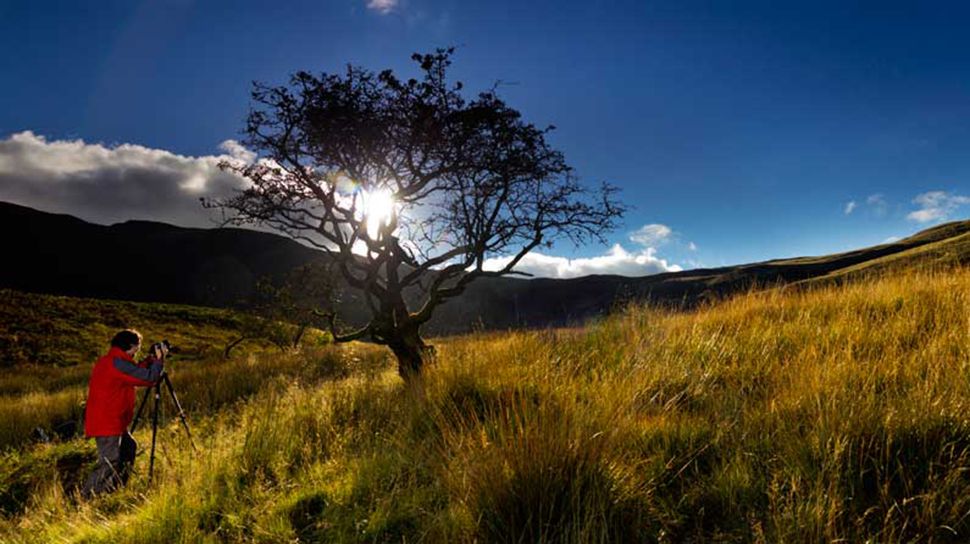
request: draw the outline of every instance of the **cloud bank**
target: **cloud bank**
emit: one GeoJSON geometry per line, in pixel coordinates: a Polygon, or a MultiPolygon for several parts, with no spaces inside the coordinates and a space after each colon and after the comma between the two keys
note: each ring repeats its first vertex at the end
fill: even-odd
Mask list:
{"type": "MultiPolygon", "coordinates": [[[[615,244],[603,255],[585,258],[568,259],[564,257],[548,255],[534,251],[526,255],[516,266],[514,270],[531,274],[537,277],[556,278],[571,278],[595,274],[602,275],[608,274],[635,277],[682,270],[681,267],[657,256],[656,246],[665,242],[671,238],[673,231],[669,227],[659,224],[649,224],[629,234],[629,240],[641,247],[637,250],[629,251],[620,244],[615,244]]],[[[487,259],[484,267],[488,270],[497,270],[507,265],[511,257],[487,259]]]]}
{"type": "Polygon", "coordinates": [[[907,219],[918,223],[941,222],[947,219],[962,206],[970,204],[970,197],[949,193],[945,191],[930,191],[916,196],[912,202],[918,206],[918,209],[908,214],[907,219]]]}
{"type": "MultiPolygon", "coordinates": [[[[0,199],[50,212],[70,214],[95,223],[108,224],[134,219],[159,221],[189,227],[210,228],[216,226],[221,217],[218,211],[202,208],[199,197],[214,198],[227,196],[246,185],[246,180],[218,168],[218,162],[228,159],[250,162],[257,156],[234,140],[227,140],[220,145],[221,154],[193,157],[131,144],[112,146],[75,140],[50,140],[25,130],[0,141],[0,199]]],[[[649,223],[629,234],[629,239],[636,247],[630,250],[617,243],[602,255],[573,259],[532,251],[515,268],[539,277],[568,278],[594,274],[638,276],[681,270],[678,266],[658,256],[656,248],[673,240],[676,234],[669,226],[649,223]]],[[[485,267],[497,270],[509,262],[510,257],[489,259],[485,267]]],[[[687,249],[696,252],[696,246],[691,241],[687,249]]]]}
{"type": "Polygon", "coordinates": [[[256,156],[233,139],[219,145],[225,154],[195,157],[179,155],[168,151],[130,144],[112,146],[75,140],[49,140],[26,130],[0,141],[0,199],[50,212],[70,214],[95,223],[108,224],[133,219],[153,220],[189,227],[213,227],[220,218],[218,211],[203,209],[199,198],[228,196],[246,184],[242,178],[218,169],[218,163],[223,159],[253,160],[256,156]]]}

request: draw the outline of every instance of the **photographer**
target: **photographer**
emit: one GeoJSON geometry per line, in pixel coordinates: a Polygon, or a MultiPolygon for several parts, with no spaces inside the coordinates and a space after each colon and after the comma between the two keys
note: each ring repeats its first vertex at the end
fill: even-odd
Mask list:
{"type": "Polygon", "coordinates": [[[100,493],[109,492],[126,483],[135,458],[137,444],[127,430],[134,414],[135,387],[150,387],[155,385],[162,375],[164,358],[167,354],[167,347],[163,344],[153,345],[150,355],[137,364],[133,358],[140,351],[142,336],[136,330],[128,329],[119,332],[112,338],[110,351],[95,363],[91,376],[85,414],[85,436],[95,438],[98,452],[98,464],[89,477],[81,493],[87,498],[100,493]]]}

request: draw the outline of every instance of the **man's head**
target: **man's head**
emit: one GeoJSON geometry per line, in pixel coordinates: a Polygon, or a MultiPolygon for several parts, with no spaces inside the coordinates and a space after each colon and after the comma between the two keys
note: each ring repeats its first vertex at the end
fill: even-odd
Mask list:
{"type": "Polygon", "coordinates": [[[141,344],[142,336],[137,330],[131,329],[127,329],[119,332],[111,339],[111,346],[116,347],[126,352],[128,355],[133,357],[139,350],[141,344]]]}

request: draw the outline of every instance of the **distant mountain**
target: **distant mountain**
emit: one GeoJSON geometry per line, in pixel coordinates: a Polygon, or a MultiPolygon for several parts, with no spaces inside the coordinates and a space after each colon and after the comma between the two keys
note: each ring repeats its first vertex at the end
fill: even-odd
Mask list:
{"type": "MultiPolygon", "coordinates": [[[[91,224],[71,216],[48,213],[0,201],[0,221],[6,253],[0,272],[0,286],[25,291],[122,300],[178,303],[220,307],[232,306],[249,297],[258,277],[279,277],[301,264],[328,258],[325,254],[278,235],[236,228],[196,229],[143,221],[130,221],[109,226],[91,224]]],[[[427,328],[433,334],[457,333],[476,328],[532,327],[575,323],[606,313],[618,304],[638,299],[673,305],[691,305],[706,298],[722,296],[758,285],[847,280],[869,272],[940,262],[970,265],[970,220],[937,226],[900,241],[831,256],[788,259],[713,269],[699,269],[634,278],[615,276],[590,276],[566,280],[546,279],[488,278],[472,283],[464,295],[443,305],[427,328]]],[[[366,319],[366,310],[355,293],[347,290],[339,311],[354,324],[366,319]]]]}
{"type": "Polygon", "coordinates": [[[7,203],[0,203],[0,222],[7,254],[0,276],[0,283],[5,287],[28,291],[101,298],[221,306],[232,304],[249,295],[256,277],[284,272],[319,257],[320,253],[288,239],[276,235],[241,229],[192,229],[145,221],[130,221],[109,226],[95,225],[67,215],[51,214],[7,203]]]}

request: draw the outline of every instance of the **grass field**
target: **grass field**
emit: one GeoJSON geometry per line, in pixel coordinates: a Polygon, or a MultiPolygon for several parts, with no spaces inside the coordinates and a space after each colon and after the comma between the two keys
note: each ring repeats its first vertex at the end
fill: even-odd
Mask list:
{"type": "MultiPolygon", "coordinates": [[[[149,343],[167,339],[180,349],[170,368],[184,391],[183,399],[195,412],[206,412],[256,391],[267,378],[279,375],[295,376],[333,367],[329,363],[317,364],[317,348],[326,344],[327,335],[314,329],[304,336],[302,344],[311,355],[284,355],[264,337],[242,343],[233,352],[236,361],[224,361],[225,346],[253,328],[253,317],[233,311],[180,305],[139,303],[32,294],[0,289],[0,450],[25,443],[33,438],[33,430],[39,428],[50,434],[80,422],[92,362],[106,352],[110,338],[121,328],[135,327],[144,335],[145,354],[149,343]],[[257,359],[275,364],[255,364],[257,359]]],[[[281,334],[291,334],[293,327],[280,323],[267,331],[279,330],[281,334]]]]}
{"type": "MultiPolygon", "coordinates": [[[[173,377],[187,399],[200,452],[194,454],[172,420],[163,429],[155,485],[145,483],[146,454],[137,461],[141,472],[125,491],[87,503],[72,494],[93,456],[93,443],[77,440],[9,448],[0,460],[0,540],[14,542],[860,542],[967,542],[970,536],[970,269],[957,267],[856,280],[852,283],[754,292],[687,313],[635,306],[586,328],[482,334],[437,341],[439,356],[419,385],[404,387],[383,349],[365,345],[307,348],[289,353],[253,352],[234,361],[202,360],[184,364],[173,377]]],[[[4,386],[3,400],[34,414],[60,401],[59,373],[80,370],[48,368],[40,387],[4,386]]]]}

